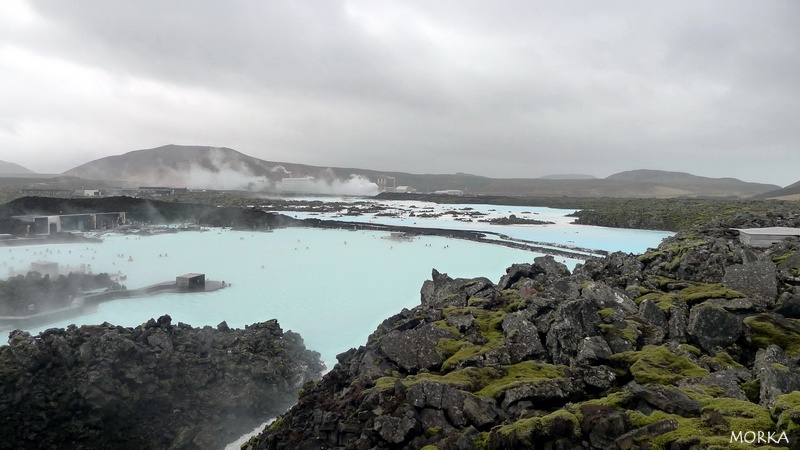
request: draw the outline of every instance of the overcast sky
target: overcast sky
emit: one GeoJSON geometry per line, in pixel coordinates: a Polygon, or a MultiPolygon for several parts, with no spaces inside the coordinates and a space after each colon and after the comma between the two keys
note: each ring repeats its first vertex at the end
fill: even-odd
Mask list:
{"type": "Polygon", "coordinates": [[[800,1],[760,1],[429,1],[322,0],[318,1],[80,0],[1,0],[0,5],[0,160],[17,163],[37,172],[58,173],[100,157],[169,144],[225,146],[265,160],[419,173],[470,173],[498,177],[533,177],[561,173],[584,173],[602,177],[624,170],[650,168],[787,185],[800,180],[800,1]]]}

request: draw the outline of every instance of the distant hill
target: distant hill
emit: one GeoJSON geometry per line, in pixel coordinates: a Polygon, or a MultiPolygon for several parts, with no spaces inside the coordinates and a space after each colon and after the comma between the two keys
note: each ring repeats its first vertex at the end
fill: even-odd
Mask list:
{"type": "Polygon", "coordinates": [[[395,186],[411,186],[421,193],[443,190],[461,190],[468,194],[588,197],[710,197],[744,198],[780,188],[779,186],[745,182],[730,178],[713,179],[684,173],[646,170],[624,172],[600,179],[584,175],[560,175],[556,177],[501,179],[463,173],[449,174],[416,174],[355,168],[323,167],[258,159],[229,148],[169,145],[152,149],[139,150],[95,160],[69,170],[62,175],[98,180],[115,180],[141,185],[218,189],[234,189],[260,191],[274,190],[277,182],[288,176],[297,177],[311,176],[326,186],[354,188],[345,193],[368,193],[376,188],[375,184],[379,177],[394,177],[395,186]]]}
{"type": "Polygon", "coordinates": [[[800,181],[797,182],[786,187],[781,189],[770,191],[758,195],[754,198],[765,199],[787,199],[795,200],[800,199],[800,181]]]}
{"type": "Polygon", "coordinates": [[[683,172],[643,169],[622,172],[608,176],[606,180],[631,183],[642,183],[647,185],[671,187],[676,189],[690,191],[706,191],[709,196],[720,196],[727,192],[737,192],[736,197],[751,197],[774,189],[777,185],[747,182],[734,178],[714,178],[699,176],[683,172]]]}
{"type": "Polygon", "coordinates": [[[596,179],[598,178],[592,175],[582,174],[551,174],[553,175],[548,175],[540,177],[537,179],[556,180],[581,180],[592,179],[596,179]]]}
{"type": "Polygon", "coordinates": [[[0,174],[34,174],[34,172],[20,165],[13,163],[4,161],[0,161],[0,174]]]}

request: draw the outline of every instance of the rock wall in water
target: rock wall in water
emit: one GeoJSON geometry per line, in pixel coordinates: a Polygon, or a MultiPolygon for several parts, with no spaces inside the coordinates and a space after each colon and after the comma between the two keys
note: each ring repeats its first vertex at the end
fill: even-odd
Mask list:
{"type": "Polygon", "coordinates": [[[249,326],[244,329],[229,329],[224,322],[217,327],[194,328],[181,323],[174,325],[168,315],[133,329],[108,324],[47,330],[36,337],[20,330],[10,333],[9,345],[0,348],[0,448],[104,449],[117,448],[155,449],[210,449],[219,448],[265,420],[283,412],[296,401],[298,389],[308,380],[318,378],[324,368],[318,353],[306,349],[299,335],[289,331],[283,332],[275,320],[249,326]]]}

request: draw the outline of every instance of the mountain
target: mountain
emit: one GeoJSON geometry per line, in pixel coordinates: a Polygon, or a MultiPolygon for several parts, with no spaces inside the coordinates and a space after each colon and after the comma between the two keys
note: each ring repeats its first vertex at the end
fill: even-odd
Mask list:
{"type": "Polygon", "coordinates": [[[0,174],[6,175],[13,174],[34,174],[34,172],[24,167],[14,163],[4,161],[0,161],[0,174]]]}
{"type": "Polygon", "coordinates": [[[230,148],[168,145],[158,148],[139,150],[95,160],[69,170],[64,175],[96,180],[110,180],[147,185],[211,189],[231,189],[265,191],[275,188],[275,184],[285,177],[314,177],[321,187],[351,187],[357,190],[338,191],[320,190],[329,193],[367,193],[369,186],[374,191],[379,177],[394,177],[395,186],[410,186],[420,192],[431,192],[445,190],[459,190],[471,194],[526,196],[611,197],[709,197],[745,198],[779,188],[779,186],[745,182],[729,178],[715,179],[676,172],[654,171],[632,171],[613,175],[605,179],[493,178],[464,173],[448,174],[415,174],[354,168],[323,167],[283,162],[266,161],[246,155],[230,148]]]}
{"type": "Polygon", "coordinates": [[[798,200],[800,200],[800,181],[795,183],[784,188],[763,193],[756,196],[753,198],[766,199],[798,200]]]}
{"type": "Polygon", "coordinates": [[[606,180],[617,182],[642,184],[646,186],[662,186],[674,190],[681,190],[689,192],[696,191],[706,191],[706,195],[713,196],[722,196],[726,192],[732,193],[736,191],[738,197],[749,197],[763,193],[773,189],[776,185],[747,182],[733,178],[714,178],[699,176],[683,172],[643,169],[615,173],[607,177],[606,180]]]}
{"type": "Polygon", "coordinates": [[[581,180],[592,179],[596,179],[598,178],[592,175],[582,174],[551,174],[553,175],[548,175],[540,177],[538,179],[561,180],[581,180]]]}

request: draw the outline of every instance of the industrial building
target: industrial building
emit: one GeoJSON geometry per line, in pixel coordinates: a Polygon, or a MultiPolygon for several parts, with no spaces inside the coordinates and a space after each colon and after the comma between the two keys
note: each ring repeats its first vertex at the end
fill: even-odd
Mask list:
{"type": "Polygon", "coordinates": [[[89,213],[73,214],[51,215],[30,215],[12,216],[12,218],[20,221],[27,225],[27,236],[56,234],[60,232],[83,231],[114,228],[125,223],[126,219],[126,212],[104,212],[102,213],[89,213]]]}

